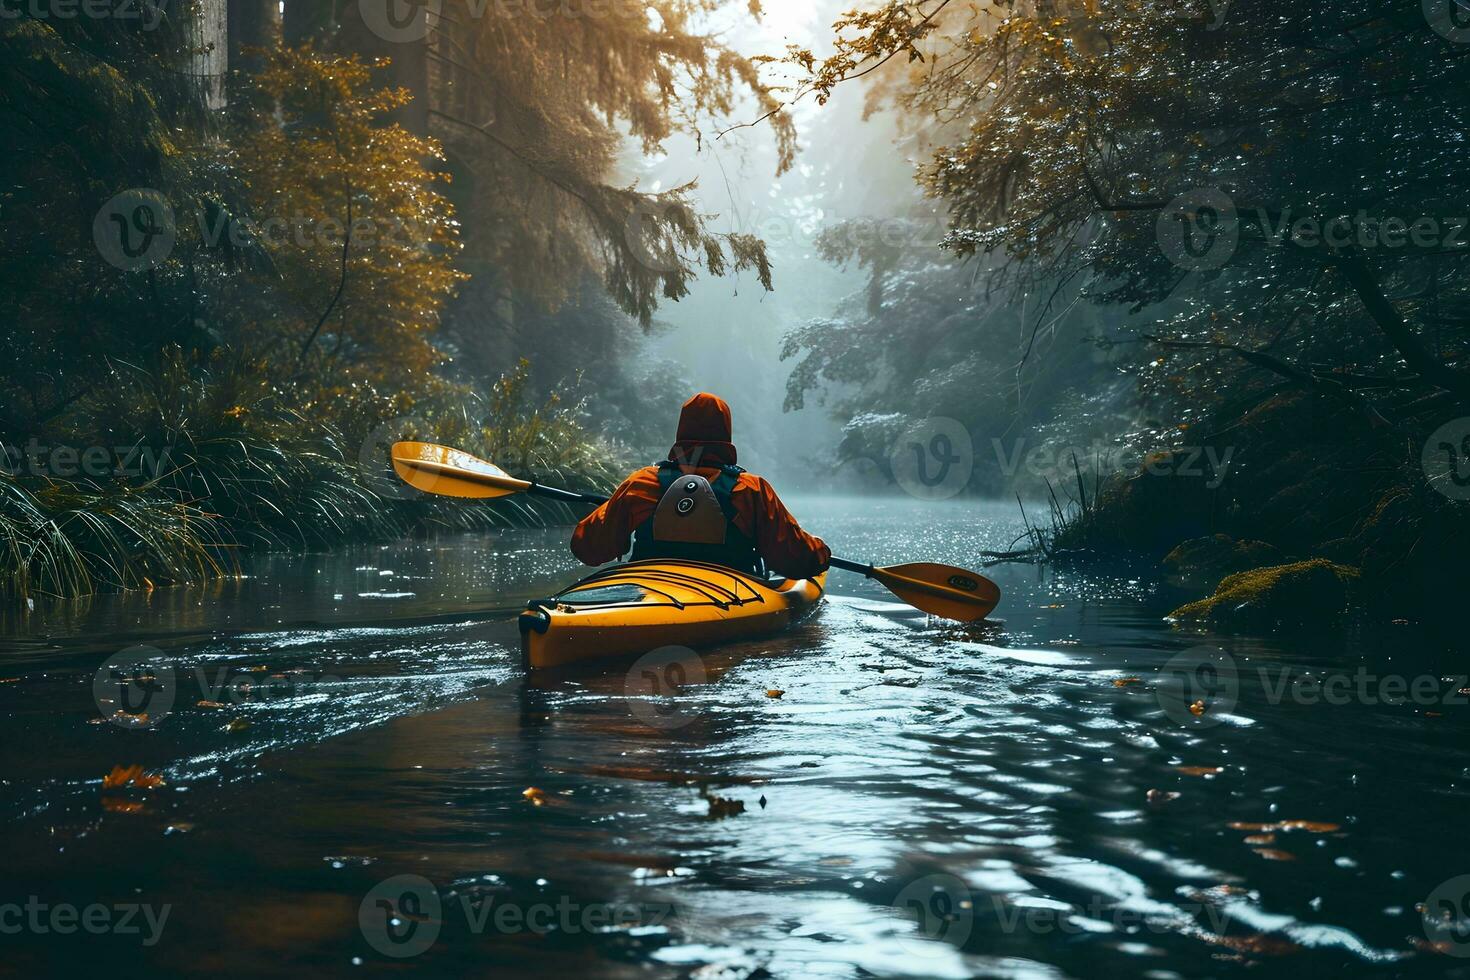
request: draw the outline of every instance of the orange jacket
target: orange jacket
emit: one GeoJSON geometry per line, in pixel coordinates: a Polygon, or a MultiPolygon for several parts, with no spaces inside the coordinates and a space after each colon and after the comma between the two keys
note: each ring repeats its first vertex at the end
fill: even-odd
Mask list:
{"type": "MultiPolygon", "coordinates": [[[[813,575],[825,568],[832,554],[823,541],[804,532],[766,480],[749,472],[740,475],[731,494],[735,525],[755,541],[758,551],[768,567],[779,574],[797,578],[813,575]]],[[[630,550],[634,531],[653,516],[662,495],[657,466],[640,468],[619,486],[610,499],[581,521],[575,529],[570,546],[574,555],[585,564],[598,565],[613,561],[630,550]]],[[[677,439],[668,457],[685,463],[684,472],[700,474],[713,482],[720,474],[718,465],[736,463],[736,451],[731,439],[731,415],[727,403],[715,396],[703,392],[690,399],[682,410],[677,439]]]]}

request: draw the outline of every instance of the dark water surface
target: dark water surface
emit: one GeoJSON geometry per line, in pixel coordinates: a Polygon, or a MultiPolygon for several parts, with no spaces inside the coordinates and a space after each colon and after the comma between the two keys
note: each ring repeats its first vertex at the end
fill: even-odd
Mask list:
{"type": "MultiPolygon", "coordinates": [[[[0,971],[28,975],[90,969],[236,975],[437,972],[457,976],[836,977],[1337,975],[1470,976],[1470,928],[1426,929],[1422,908],[1467,908],[1470,876],[1470,715],[1464,706],[1466,651],[1432,646],[1415,626],[1328,625],[1306,637],[1219,637],[1175,630],[1161,619],[1180,597],[1143,574],[1082,574],[1003,565],[992,572],[1007,594],[995,623],[966,628],[927,619],[853,576],[834,572],[823,608],[790,634],[701,653],[704,681],[669,697],[628,696],[629,670],[530,680],[519,669],[514,610],[577,577],[559,530],[408,543],[338,555],[259,558],[244,581],[39,607],[5,619],[0,668],[0,867],[0,971]],[[108,722],[93,693],[99,665],[140,644],[138,655],[173,672],[157,679],[147,727],[108,722]],[[140,765],[167,785],[103,787],[116,765],[140,765]]],[[[974,567],[981,549],[1008,547],[1017,530],[1013,507],[797,501],[797,512],[844,555],[883,562],[927,558],[974,567]]]]}

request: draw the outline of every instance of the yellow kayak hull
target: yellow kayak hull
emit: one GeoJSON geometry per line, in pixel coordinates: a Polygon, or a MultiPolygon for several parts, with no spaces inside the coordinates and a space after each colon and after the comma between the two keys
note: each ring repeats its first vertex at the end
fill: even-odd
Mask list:
{"type": "Polygon", "coordinates": [[[667,646],[702,647],[778,632],[793,624],[813,609],[824,592],[825,573],[810,579],[765,579],[721,566],[688,561],[650,560],[604,568],[550,599],[533,602],[520,618],[524,664],[531,669],[554,668],[638,656],[667,646]]]}

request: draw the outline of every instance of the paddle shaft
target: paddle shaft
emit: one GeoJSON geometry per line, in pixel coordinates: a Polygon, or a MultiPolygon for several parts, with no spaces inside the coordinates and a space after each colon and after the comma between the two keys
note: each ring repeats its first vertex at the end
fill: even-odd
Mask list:
{"type": "Polygon", "coordinates": [[[829,561],[830,566],[858,573],[871,578],[875,569],[873,565],[845,559],[834,556],[829,561]]]}
{"type": "Polygon", "coordinates": [[[596,505],[600,505],[608,501],[609,497],[605,495],[586,493],[580,493],[542,485],[532,480],[524,492],[536,495],[571,502],[578,502],[596,505]]]}

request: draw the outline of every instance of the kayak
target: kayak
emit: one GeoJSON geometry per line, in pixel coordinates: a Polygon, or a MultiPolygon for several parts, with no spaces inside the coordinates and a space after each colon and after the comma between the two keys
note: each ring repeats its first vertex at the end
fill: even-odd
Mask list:
{"type": "Polygon", "coordinates": [[[640,655],[668,646],[700,647],[779,632],[810,613],[824,593],[825,572],[811,579],[768,579],[721,566],[692,561],[659,559],[627,563],[600,570],[553,597],[531,602],[519,618],[524,663],[529,669],[550,668],[640,655]]]}

